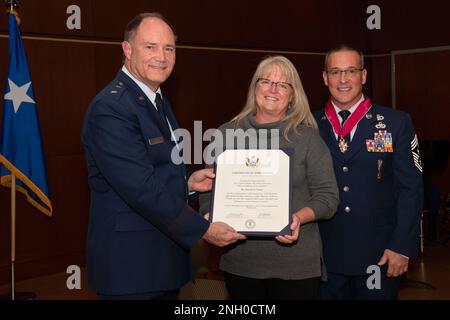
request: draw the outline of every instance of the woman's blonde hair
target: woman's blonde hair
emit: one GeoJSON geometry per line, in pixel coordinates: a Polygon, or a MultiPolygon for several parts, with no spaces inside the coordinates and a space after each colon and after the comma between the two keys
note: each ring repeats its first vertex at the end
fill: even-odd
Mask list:
{"type": "Polygon", "coordinates": [[[295,67],[290,60],[283,56],[269,56],[262,60],[259,64],[254,74],[249,87],[246,104],[238,115],[234,117],[231,121],[238,125],[241,120],[247,116],[256,114],[257,110],[256,96],[255,93],[258,79],[262,77],[268,71],[275,66],[277,66],[286,78],[286,81],[292,85],[292,98],[288,107],[285,120],[288,121],[283,133],[284,138],[289,141],[288,136],[288,132],[292,130],[299,135],[297,128],[300,124],[317,129],[317,124],[310,110],[308,100],[304,91],[302,83],[295,67]]]}

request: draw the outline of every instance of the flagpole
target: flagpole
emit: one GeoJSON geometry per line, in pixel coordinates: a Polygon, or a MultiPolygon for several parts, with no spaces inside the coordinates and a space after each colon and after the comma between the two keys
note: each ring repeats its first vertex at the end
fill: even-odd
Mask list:
{"type": "MultiPolygon", "coordinates": [[[[11,172],[11,300],[15,301],[15,258],[16,238],[15,234],[16,230],[16,178],[15,174],[11,172]]],[[[14,1],[10,1],[10,11],[12,15],[14,8],[14,1]]]]}
{"type": "Polygon", "coordinates": [[[11,299],[15,301],[15,259],[16,239],[16,234],[15,236],[16,230],[16,176],[13,174],[11,174],[12,179],[11,182],[11,299]]]}
{"type": "Polygon", "coordinates": [[[4,0],[9,16],[9,31],[10,57],[8,73],[9,92],[5,93],[4,100],[3,117],[4,121],[2,131],[11,141],[6,142],[0,139],[0,162],[9,170],[0,170],[2,181],[5,177],[5,184],[11,188],[11,292],[6,295],[0,295],[0,299],[25,300],[37,298],[34,292],[16,292],[15,264],[16,260],[16,224],[17,220],[16,203],[16,191],[23,191],[31,203],[50,216],[52,211],[51,204],[48,198],[48,191],[45,173],[45,167],[39,161],[33,164],[29,161],[34,158],[40,159],[42,157],[39,127],[35,106],[34,96],[26,56],[22,44],[19,27],[20,21],[17,11],[18,7],[17,0],[4,0]],[[17,85],[27,90],[26,97],[22,97],[17,105],[17,85]],[[26,123],[37,131],[33,134],[25,133],[24,130],[19,130],[20,126],[26,125],[24,119],[28,119],[26,123]],[[30,105],[18,110],[23,102],[30,105]],[[22,113],[23,119],[15,116],[18,111],[22,113]],[[26,172],[32,172],[30,176],[26,176],[26,172]],[[27,157],[26,161],[19,161],[27,157]],[[45,205],[41,207],[41,202],[45,205]]]}
{"type": "Polygon", "coordinates": [[[36,294],[33,292],[16,292],[15,266],[16,256],[16,188],[16,183],[17,179],[15,175],[11,172],[11,294],[0,295],[0,300],[5,300],[11,298],[11,300],[31,300],[36,299],[36,294]]]}

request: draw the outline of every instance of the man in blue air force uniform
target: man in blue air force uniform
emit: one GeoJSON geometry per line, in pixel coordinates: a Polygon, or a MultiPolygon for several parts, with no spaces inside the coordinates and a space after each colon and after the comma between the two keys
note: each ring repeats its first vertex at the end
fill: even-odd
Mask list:
{"type": "Polygon", "coordinates": [[[169,76],[175,63],[175,37],[171,28],[159,14],[148,13],[139,15],[128,24],[122,46],[124,54],[124,66],[113,81],[93,99],[86,114],[82,134],[82,139],[86,152],[91,200],[87,246],[87,256],[89,283],[96,291],[100,299],[176,299],[181,286],[192,278],[190,254],[190,248],[202,238],[218,246],[225,246],[244,237],[222,222],[211,223],[187,205],[188,193],[194,191],[207,191],[211,189],[213,174],[211,170],[200,170],[188,176],[183,164],[178,165],[171,161],[171,151],[178,146],[173,132],[178,126],[167,100],[161,96],[160,86],[169,76]]]}
{"type": "Polygon", "coordinates": [[[367,77],[362,52],[343,45],[328,52],[325,61],[324,81],[332,95],[325,109],[315,113],[321,135],[331,151],[336,176],[340,191],[340,203],[337,213],[332,219],[321,222],[320,229],[323,242],[324,260],[328,273],[328,280],[322,283],[321,292],[322,299],[396,299],[399,288],[400,275],[407,271],[409,259],[414,258],[417,252],[420,219],[423,195],[422,172],[417,139],[410,116],[406,113],[373,104],[362,92],[367,77]],[[380,281],[369,277],[376,272],[376,266],[380,266],[381,276],[380,281]]]}

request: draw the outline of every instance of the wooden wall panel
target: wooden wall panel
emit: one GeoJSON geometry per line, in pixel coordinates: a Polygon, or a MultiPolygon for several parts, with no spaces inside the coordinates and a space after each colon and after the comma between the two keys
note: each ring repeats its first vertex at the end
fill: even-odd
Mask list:
{"type": "MultiPolygon", "coordinates": [[[[346,2],[335,0],[316,1],[312,0],[285,0],[282,5],[274,5],[272,0],[263,0],[258,3],[234,0],[216,2],[201,0],[186,1],[172,0],[130,0],[126,3],[103,0],[48,0],[44,5],[38,1],[20,1],[20,11],[23,19],[22,32],[31,34],[92,37],[102,39],[122,39],[124,25],[138,12],[160,11],[175,25],[181,43],[190,44],[251,48],[288,49],[308,51],[325,51],[330,47],[341,42],[355,43],[365,50],[374,53],[381,53],[391,50],[447,45],[450,37],[450,30],[446,25],[447,13],[450,9],[450,3],[446,0],[433,0],[426,2],[412,3],[406,0],[392,1],[383,0],[371,1],[346,2]],[[82,13],[82,30],[67,30],[66,25],[67,16],[66,8],[73,4],[80,6],[82,13]],[[367,30],[365,21],[369,16],[365,9],[372,4],[378,5],[381,10],[381,30],[367,30]]],[[[3,14],[0,18],[0,31],[7,31],[7,17],[3,14]]]]}
{"type": "Polygon", "coordinates": [[[29,53],[28,57],[40,119],[41,129],[46,154],[55,155],[82,153],[83,151],[80,140],[80,132],[84,115],[85,107],[96,93],[95,68],[95,61],[94,46],[86,44],[81,45],[72,43],[25,40],[25,50],[29,53]]]}
{"type": "Polygon", "coordinates": [[[391,60],[390,56],[383,56],[381,57],[375,57],[367,59],[370,64],[370,68],[368,76],[370,80],[371,85],[370,85],[372,93],[370,95],[373,101],[383,106],[392,107],[391,80],[391,60]]]}
{"type": "Polygon", "coordinates": [[[396,69],[396,90],[397,108],[408,112],[411,116],[418,136],[425,176],[425,181],[439,189],[444,200],[450,190],[450,157],[445,165],[437,167],[435,161],[445,154],[444,149],[429,149],[437,147],[436,141],[449,143],[450,139],[449,121],[450,81],[447,70],[450,70],[450,50],[444,51],[410,54],[395,55],[396,69]]]}
{"type": "Polygon", "coordinates": [[[274,5],[274,1],[266,0],[257,3],[250,1],[225,1],[215,2],[202,0],[204,1],[195,1],[197,5],[187,2],[173,13],[173,18],[181,42],[190,44],[223,46],[232,47],[278,49],[289,49],[303,51],[325,51],[333,43],[359,39],[364,39],[365,26],[364,22],[349,36],[347,24],[357,23],[364,18],[365,12],[364,6],[361,2],[349,4],[345,2],[332,0],[319,1],[305,0],[301,1],[291,0],[284,1],[278,5],[274,5]]]}
{"type": "MultiPolygon", "coordinates": [[[[274,5],[272,0],[262,0],[257,3],[235,0],[217,2],[201,0],[186,1],[174,0],[130,0],[125,3],[106,0],[48,0],[44,5],[38,1],[20,1],[20,12],[23,22],[22,33],[47,35],[95,37],[101,39],[122,39],[125,24],[139,12],[148,12],[157,11],[162,13],[171,21],[180,37],[181,43],[205,45],[265,48],[278,48],[302,50],[326,50],[331,42],[349,41],[347,30],[355,28],[351,37],[368,45],[370,41],[365,41],[365,2],[351,3],[334,0],[315,1],[311,0],[285,0],[282,5],[274,5]],[[77,5],[82,9],[82,30],[67,30],[66,25],[67,14],[65,9],[70,5],[77,5]]],[[[7,31],[7,20],[5,14],[0,20],[0,31],[7,31]]]]}
{"type": "Polygon", "coordinates": [[[144,12],[160,12],[171,21],[171,16],[170,12],[181,9],[184,6],[193,4],[191,2],[167,0],[156,0],[152,1],[144,0],[128,0],[126,4],[120,1],[94,0],[92,4],[94,16],[94,20],[95,36],[101,38],[107,38],[111,39],[122,40],[126,24],[135,16],[139,13],[144,12]]]}
{"type": "Polygon", "coordinates": [[[51,220],[51,232],[47,240],[47,246],[52,249],[52,252],[62,255],[66,252],[79,252],[85,250],[85,239],[87,231],[88,212],[89,202],[89,192],[87,182],[87,172],[85,164],[84,154],[76,154],[72,155],[52,156],[47,158],[48,176],[54,208],[54,216],[51,220]]]}
{"type": "Polygon", "coordinates": [[[384,53],[393,50],[420,48],[449,45],[450,33],[450,29],[448,26],[448,14],[450,11],[450,1],[446,0],[411,1],[405,0],[377,0],[370,3],[379,5],[381,12],[381,30],[376,30],[369,32],[372,39],[372,44],[370,50],[373,53],[384,53]]]}
{"type": "Polygon", "coordinates": [[[411,113],[418,135],[420,139],[433,140],[443,139],[450,140],[449,120],[450,84],[450,80],[447,70],[450,70],[450,50],[445,51],[415,54],[401,55],[396,56],[397,108],[411,113]]]}
{"type": "MultiPolygon", "coordinates": [[[[122,49],[119,44],[115,45],[108,45],[96,44],[95,47],[95,62],[96,84],[95,82],[96,89],[96,93],[105,87],[116,75],[119,70],[123,65],[122,58],[122,49]]],[[[91,96],[91,100],[95,95],[95,94],[91,96]]]]}
{"type": "MultiPolygon", "coordinates": [[[[20,27],[22,33],[38,35],[53,35],[62,36],[66,35],[75,36],[90,36],[94,35],[92,13],[92,0],[46,0],[45,2],[39,1],[19,1],[19,11],[22,22],[20,27]],[[78,5],[81,9],[81,20],[82,18],[81,30],[69,30],[66,26],[66,21],[69,16],[65,10],[71,5],[78,5]]],[[[0,31],[8,31],[8,21],[7,16],[1,9],[0,22],[0,31]]]]}

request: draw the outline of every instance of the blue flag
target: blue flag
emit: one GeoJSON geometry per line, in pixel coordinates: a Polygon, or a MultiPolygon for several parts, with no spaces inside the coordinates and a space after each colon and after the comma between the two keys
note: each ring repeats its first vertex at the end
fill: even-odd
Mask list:
{"type": "Polygon", "coordinates": [[[28,201],[48,216],[52,216],[52,207],[50,202],[40,130],[32,83],[19,29],[15,14],[9,13],[9,66],[4,99],[3,118],[0,146],[0,183],[4,186],[11,186],[11,173],[17,177],[17,190],[26,195],[28,201]]]}

